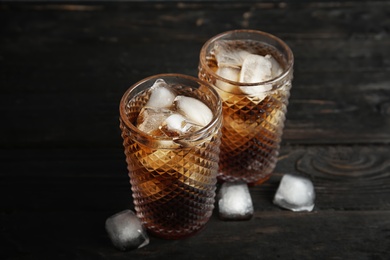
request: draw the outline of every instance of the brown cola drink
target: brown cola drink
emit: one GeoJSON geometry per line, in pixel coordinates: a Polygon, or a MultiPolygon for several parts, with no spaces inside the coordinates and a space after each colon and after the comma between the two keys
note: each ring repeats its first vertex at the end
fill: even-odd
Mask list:
{"type": "Polygon", "coordinates": [[[250,183],[259,184],[267,180],[274,169],[277,161],[287,108],[293,73],[293,55],[290,49],[283,41],[272,35],[263,32],[250,30],[238,30],[223,33],[212,38],[204,44],[200,53],[199,72],[199,78],[212,84],[221,97],[223,106],[223,118],[222,139],[219,168],[219,179],[226,181],[235,181],[240,180],[250,183]]]}
{"type": "Polygon", "coordinates": [[[170,239],[177,239],[189,236],[194,234],[203,228],[212,214],[214,203],[218,166],[222,118],[221,113],[221,102],[216,92],[210,85],[192,77],[178,74],[163,74],[150,77],[135,84],[124,94],[120,104],[120,124],[135,208],[137,215],[149,232],[163,238],[170,239]]]}

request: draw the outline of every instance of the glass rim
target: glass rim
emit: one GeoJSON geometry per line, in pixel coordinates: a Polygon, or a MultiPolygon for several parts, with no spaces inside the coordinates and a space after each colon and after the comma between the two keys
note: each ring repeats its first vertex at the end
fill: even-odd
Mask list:
{"type": "Polygon", "coordinates": [[[293,53],[291,49],[283,40],[276,36],[272,34],[262,31],[258,30],[244,29],[238,29],[236,30],[231,30],[220,33],[212,37],[205,42],[202,47],[200,52],[199,59],[202,68],[206,70],[208,74],[217,79],[224,82],[234,85],[247,87],[274,84],[281,81],[289,75],[293,69],[294,62],[294,58],[293,53]],[[213,71],[207,64],[206,57],[207,52],[207,48],[213,43],[219,40],[225,36],[236,33],[237,34],[244,33],[256,35],[262,35],[271,39],[275,41],[280,44],[287,54],[287,67],[283,71],[283,73],[276,77],[269,80],[265,81],[250,83],[241,82],[235,81],[230,80],[220,76],[213,71]]]}
{"type": "Polygon", "coordinates": [[[192,76],[187,75],[178,73],[163,73],[161,74],[157,74],[144,78],[133,84],[126,90],[122,97],[120,101],[120,108],[119,106],[120,118],[123,123],[130,132],[138,136],[137,141],[149,143],[151,138],[154,141],[166,141],[181,144],[181,141],[185,142],[188,141],[192,142],[199,141],[203,139],[202,137],[221,121],[222,113],[222,102],[216,90],[207,82],[201,80],[192,76]],[[190,81],[192,81],[200,85],[206,86],[209,91],[215,96],[217,104],[216,105],[216,109],[213,107],[209,107],[213,114],[213,118],[207,125],[196,131],[175,137],[156,136],[150,135],[138,129],[128,118],[126,114],[126,109],[127,103],[131,100],[128,99],[129,95],[137,89],[141,85],[150,82],[152,87],[154,81],[160,78],[181,78],[190,81]]]}

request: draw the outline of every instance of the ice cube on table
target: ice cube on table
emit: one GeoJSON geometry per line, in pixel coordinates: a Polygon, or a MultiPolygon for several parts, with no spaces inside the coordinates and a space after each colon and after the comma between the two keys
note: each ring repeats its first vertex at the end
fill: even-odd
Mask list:
{"type": "Polygon", "coordinates": [[[123,251],[140,248],[145,246],[149,244],[149,238],[144,227],[143,227],[141,222],[132,210],[124,210],[108,218],[105,223],[105,228],[108,235],[111,241],[116,248],[123,251]]]}
{"type": "Polygon", "coordinates": [[[167,118],[172,114],[172,111],[168,109],[164,108],[158,108],[144,107],[138,116],[137,121],[137,128],[146,133],[152,135],[157,136],[161,136],[162,134],[160,128],[166,119],[167,118]]]}
{"type": "Polygon", "coordinates": [[[312,211],[314,207],[315,194],[314,187],[311,181],[307,178],[295,175],[289,174],[285,174],[282,178],[276,193],[274,197],[273,203],[283,208],[288,209],[294,211],[312,211]]]}
{"type": "Polygon", "coordinates": [[[176,95],[172,89],[170,89],[169,85],[162,79],[157,79],[151,88],[150,87],[151,94],[145,106],[148,107],[163,108],[167,108],[171,107],[176,96],[176,95]]]}
{"type": "Polygon", "coordinates": [[[192,132],[200,129],[202,127],[193,124],[187,121],[186,118],[179,114],[173,114],[166,118],[166,119],[161,128],[161,131],[165,133],[168,136],[179,136],[185,134],[189,132],[192,132]]]}
{"type": "Polygon", "coordinates": [[[212,51],[214,55],[218,65],[218,67],[226,67],[239,68],[241,67],[246,56],[248,56],[250,53],[244,50],[240,50],[234,49],[231,47],[229,45],[226,41],[218,41],[214,46],[213,51],[212,51]]]}
{"type": "Polygon", "coordinates": [[[209,107],[201,101],[195,98],[180,95],[178,96],[177,96],[175,100],[177,109],[190,121],[203,127],[210,123],[213,117],[213,114],[209,107]]]}
{"type": "Polygon", "coordinates": [[[226,182],[222,184],[220,189],[218,193],[218,199],[219,217],[224,220],[246,220],[250,219],[253,215],[254,210],[252,201],[250,193],[247,184],[241,181],[235,182],[226,182]]]}

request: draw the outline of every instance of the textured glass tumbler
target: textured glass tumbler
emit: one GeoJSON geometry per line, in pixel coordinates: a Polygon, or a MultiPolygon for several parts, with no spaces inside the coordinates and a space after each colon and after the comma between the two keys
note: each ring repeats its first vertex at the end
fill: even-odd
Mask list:
{"type": "Polygon", "coordinates": [[[274,36],[264,32],[251,30],[235,30],[220,34],[208,40],[203,46],[200,53],[199,70],[198,77],[214,86],[222,99],[223,109],[223,118],[222,139],[220,159],[219,178],[225,181],[235,181],[240,180],[254,184],[260,184],[269,178],[276,165],[287,108],[293,74],[293,64],[294,60],[292,52],[285,42],[274,36]],[[280,74],[274,78],[261,82],[247,83],[237,80],[230,80],[223,76],[219,67],[225,65],[216,61],[216,53],[224,51],[228,54],[222,57],[227,62],[236,61],[242,53],[249,53],[265,56],[271,55],[280,65],[280,74]],[[235,50],[237,55],[229,56],[235,50]],[[227,49],[221,51],[222,47],[227,49]]]}
{"type": "Polygon", "coordinates": [[[160,74],[145,79],[137,83],[125,92],[120,103],[120,123],[128,168],[134,204],[137,215],[150,233],[165,239],[178,239],[193,235],[204,227],[212,214],[214,206],[215,194],[218,170],[219,150],[221,134],[222,115],[220,98],[214,89],[207,83],[201,81],[196,78],[179,74],[160,74]],[[196,98],[208,106],[212,111],[213,117],[210,123],[200,130],[178,137],[153,137],[139,130],[135,125],[138,116],[149,97],[142,92],[151,87],[157,79],[162,79],[170,85],[179,94],[196,98]]]}

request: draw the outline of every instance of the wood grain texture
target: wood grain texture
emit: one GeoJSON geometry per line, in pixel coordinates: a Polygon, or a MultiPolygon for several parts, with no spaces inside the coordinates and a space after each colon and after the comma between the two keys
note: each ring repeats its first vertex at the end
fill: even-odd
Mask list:
{"type": "Polygon", "coordinates": [[[28,215],[17,213],[0,216],[0,220],[6,224],[2,231],[1,241],[4,248],[0,254],[5,259],[32,259],[41,258],[72,259],[160,259],[166,257],[172,259],[286,259],[311,259],[316,257],[323,259],[387,259],[389,247],[388,238],[390,230],[389,213],[381,211],[352,211],[330,212],[326,211],[309,213],[257,212],[252,220],[243,222],[226,222],[212,218],[204,230],[196,236],[184,240],[176,241],[162,240],[152,237],[149,245],[141,249],[128,252],[120,252],[111,246],[103,227],[104,221],[111,213],[105,212],[79,211],[81,212],[33,212],[28,215]]]}
{"type": "MultiPolygon", "coordinates": [[[[27,210],[59,210],[65,206],[69,210],[80,210],[87,206],[96,210],[109,209],[119,209],[128,205],[131,194],[129,180],[127,174],[125,159],[122,149],[62,150],[30,150],[26,149],[22,152],[18,150],[0,150],[1,191],[5,195],[0,198],[3,210],[12,211],[23,208],[27,210]],[[82,198],[89,198],[84,201],[75,196],[70,196],[71,200],[65,200],[67,190],[80,193],[82,198]],[[54,193],[46,197],[46,193],[54,193]],[[61,204],[54,202],[63,200],[61,204]],[[119,194],[125,194],[121,199],[119,194]]],[[[316,200],[316,210],[390,210],[390,166],[387,146],[290,146],[284,145],[281,149],[278,163],[273,175],[266,184],[250,188],[256,208],[260,210],[269,210],[276,207],[271,203],[281,177],[286,173],[294,173],[311,179],[314,184],[317,195],[316,200]]]]}
{"type": "Polygon", "coordinates": [[[16,157],[9,150],[1,152],[2,178],[0,193],[2,233],[3,256],[25,257],[30,260],[39,257],[62,257],[66,259],[92,258],[101,259],[124,259],[130,257],[150,259],[157,259],[162,256],[180,260],[184,256],[190,259],[237,259],[240,255],[244,259],[256,258],[309,259],[314,257],[335,258],[373,258],[384,259],[388,256],[390,224],[389,220],[390,194],[388,159],[384,156],[388,148],[375,146],[283,146],[275,174],[263,185],[250,188],[256,214],[250,221],[226,222],[218,219],[216,209],[210,222],[202,232],[191,238],[178,241],[166,241],[151,237],[150,245],[142,249],[126,253],[117,252],[111,245],[104,231],[104,222],[107,217],[126,208],[132,208],[130,187],[121,149],[101,150],[77,150],[27,151],[17,165],[11,159],[16,157]],[[316,193],[316,204],[312,213],[293,213],[279,208],[271,203],[281,177],[285,173],[296,173],[309,178],[314,182],[316,193]],[[374,158],[375,172],[362,167],[356,177],[347,171],[351,166],[357,168],[367,158],[374,158]],[[314,167],[319,161],[333,167],[314,167]],[[334,167],[336,160],[340,166],[334,167]]]}
{"type": "Polygon", "coordinates": [[[98,2],[91,1],[69,2],[58,1],[0,2],[0,110],[2,117],[0,135],[0,259],[252,259],[390,259],[390,253],[390,53],[390,3],[386,1],[168,1],[98,2]],[[206,228],[196,236],[184,240],[168,241],[152,237],[148,247],[124,253],[117,251],[110,243],[104,231],[104,220],[113,214],[133,206],[119,129],[118,108],[120,97],[130,85],[149,75],[167,72],[176,72],[196,76],[199,51],[204,42],[214,34],[237,28],[247,28],[267,31],[284,39],[293,50],[295,58],[294,80],[278,164],[271,179],[263,185],[249,188],[256,211],[251,221],[229,222],[218,220],[216,210],[206,228]],[[316,193],[316,204],[312,213],[293,213],[275,206],[272,200],[281,178],[286,173],[298,174],[313,180],[316,193]]]}
{"type": "Polygon", "coordinates": [[[287,118],[284,140],[293,143],[372,143],[389,142],[389,108],[390,84],[388,76],[390,55],[387,14],[390,9],[388,2],[353,3],[338,6],[303,3],[288,3],[281,6],[274,4],[268,7],[251,3],[210,4],[205,7],[201,4],[179,4],[170,2],[165,4],[89,4],[85,10],[73,10],[66,5],[2,4],[1,9],[1,30],[4,37],[0,40],[1,60],[0,84],[3,88],[0,105],[8,125],[0,139],[1,143],[8,146],[29,145],[65,146],[70,145],[117,145],[117,130],[118,104],[120,97],[130,85],[147,76],[165,72],[177,72],[196,76],[199,50],[204,42],[216,33],[236,28],[251,28],[265,30],[282,38],[291,46],[295,55],[295,76],[287,118]],[[14,133],[18,133],[18,143],[8,137],[14,133]]]}

